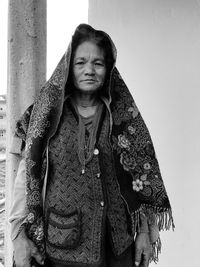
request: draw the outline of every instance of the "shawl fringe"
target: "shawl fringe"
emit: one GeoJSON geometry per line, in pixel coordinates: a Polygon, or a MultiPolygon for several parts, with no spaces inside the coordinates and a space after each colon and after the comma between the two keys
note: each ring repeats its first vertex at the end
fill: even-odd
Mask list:
{"type": "Polygon", "coordinates": [[[162,245],[160,237],[152,244],[152,253],[150,258],[150,262],[154,261],[154,263],[158,263],[159,259],[159,254],[161,253],[161,249],[162,245]]]}
{"type": "MultiPolygon", "coordinates": [[[[141,214],[145,214],[147,218],[148,225],[155,224],[158,226],[159,231],[164,230],[169,230],[172,228],[173,232],[175,227],[172,215],[172,211],[171,208],[165,208],[165,209],[158,207],[153,207],[149,205],[143,204],[138,210],[132,213],[131,212],[132,228],[133,233],[136,233],[137,229],[140,230],[141,214]]],[[[158,236],[157,240],[151,244],[152,246],[152,254],[150,258],[150,262],[155,261],[153,262],[157,263],[159,259],[159,255],[161,252],[161,245],[162,247],[160,236],[158,236]]]]}
{"type": "Polygon", "coordinates": [[[144,204],[142,204],[140,208],[131,214],[132,224],[132,228],[133,232],[136,232],[137,229],[140,229],[140,217],[143,212],[145,214],[147,218],[148,224],[157,224],[159,231],[164,230],[169,230],[172,228],[173,232],[175,227],[172,215],[172,211],[171,208],[166,208],[154,207],[150,205],[144,204]]]}

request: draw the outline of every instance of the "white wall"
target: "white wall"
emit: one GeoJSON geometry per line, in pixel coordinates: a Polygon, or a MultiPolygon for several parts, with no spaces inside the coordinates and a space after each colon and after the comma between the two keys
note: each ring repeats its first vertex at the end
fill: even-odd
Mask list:
{"type": "Polygon", "coordinates": [[[158,266],[165,267],[196,267],[200,266],[199,253],[200,223],[199,195],[200,177],[200,96],[200,1],[187,0],[89,0],[89,23],[95,27],[106,31],[113,39],[118,49],[118,57],[117,66],[131,91],[152,135],[164,180],[171,201],[176,227],[175,232],[161,233],[163,244],[163,249],[158,266]]]}

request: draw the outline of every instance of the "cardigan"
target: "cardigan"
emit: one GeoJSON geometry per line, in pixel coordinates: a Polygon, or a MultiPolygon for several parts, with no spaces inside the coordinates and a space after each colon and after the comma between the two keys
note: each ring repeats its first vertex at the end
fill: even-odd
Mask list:
{"type": "Polygon", "coordinates": [[[120,256],[132,243],[134,238],[134,234],[130,226],[131,219],[127,212],[125,204],[121,197],[119,188],[113,167],[112,151],[108,136],[109,134],[109,111],[104,109],[98,127],[96,141],[92,156],[86,164],[84,173],[82,173],[82,167],[78,155],[78,140],[79,124],[77,117],[74,113],[69,101],[65,101],[63,111],[59,125],[55,135],[50,139],[49,146],[49,168],[48,183],[45,204],[46,253],[52,260],[61,262],[73,266],[73,263],[95,266],[101,259],[104,236],[105,219],[109,225],[110,236],[113,252],[116,256],[120,256]]]}

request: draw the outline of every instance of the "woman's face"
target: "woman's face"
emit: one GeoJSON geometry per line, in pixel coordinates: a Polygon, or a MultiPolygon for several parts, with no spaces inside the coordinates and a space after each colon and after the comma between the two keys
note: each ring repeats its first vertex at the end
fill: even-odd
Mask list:
{"type": "Polygon", "coordinates": [[[106,72],[105,60],[104,55],[104,51],[95,44],[94,43],[89,41],[85,41],[77,47],[74,57],[73,62],[73,80],[75,87],[84,93],[93,93],[100,89],[103,86],[105,78],[106,72]]]}

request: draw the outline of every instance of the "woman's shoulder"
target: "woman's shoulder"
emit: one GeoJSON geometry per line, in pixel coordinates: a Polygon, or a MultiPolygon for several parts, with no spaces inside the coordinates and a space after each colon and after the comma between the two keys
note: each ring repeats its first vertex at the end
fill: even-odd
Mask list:
{"type": "Polygon", "coordinates": [[[33,107],[33,104],[28,107],[20,118],[16,123],[14,135],[12,139],[11,144],[9,151],[10,153],[22,155],[22,153],[25,147],[26,141],[26,137],[28,129],[30,119],[33,107]]]}

